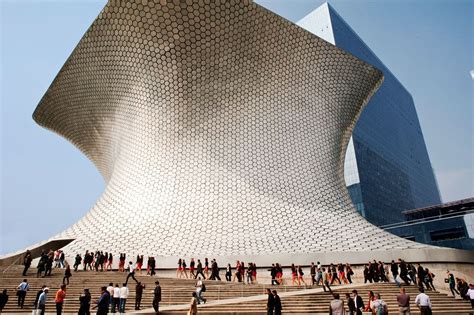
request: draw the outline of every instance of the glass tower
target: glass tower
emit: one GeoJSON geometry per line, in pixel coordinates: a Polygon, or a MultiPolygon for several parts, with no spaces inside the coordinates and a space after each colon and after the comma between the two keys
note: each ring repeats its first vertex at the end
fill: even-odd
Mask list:
{"type": "Polygon", "coordinates": [[[329,4],[325,3],[302,19],[297,24],[327,41],[380,69],[385,77],[383,84],[372,98],[358,121],[347,149],[344,169],[346,184],[353,202],[360,213],[371,222],[379,226],[404,221],[402,211],[441,203],[439,192],[428,154],[412,97],[392,73],[329,4]]]}

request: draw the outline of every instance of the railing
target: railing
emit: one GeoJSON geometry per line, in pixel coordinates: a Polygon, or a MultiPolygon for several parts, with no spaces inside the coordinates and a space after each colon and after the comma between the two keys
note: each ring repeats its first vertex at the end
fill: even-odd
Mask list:
{"type": "Polygon", "coordinates": [[[21,258],[22,260],[23,256],[24,255],[19,255],[15,260],[2,271],[2,273],[6,273],[13,265],[17,265],[21,258]]]}

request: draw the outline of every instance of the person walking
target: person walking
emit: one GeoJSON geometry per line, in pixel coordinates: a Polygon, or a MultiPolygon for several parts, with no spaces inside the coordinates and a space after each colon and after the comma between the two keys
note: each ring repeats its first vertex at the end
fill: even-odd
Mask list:
{"type": "Polygon", "coordinates": [[[410,281],[409,282],[408,275],[408,268],[406,262],[400,258],[399,257],[398,262],[400,270],[400,277],[404,282],[406,286],[408,286],[410,281]]]}
{"type": "Polygon", "coordinates": [[[334,299],[330,302],[329,313],[331,315],[344,315],[345,313],[344,307],[344,303],[341,299],[340,301],[340,296],[337,292],[333,295],[334,299]]]}
{"type": "Polygon", "coordinates": [[[393,259],[391,262],[390,268],[392,275],[394,281],[398,287],[400,287],[400,283],[397,278],[399,273],[398,270],[398,265],[393,259]]]}
{"type": "Polygon", "coordinates": [[[119,285],[117,282],[113,290],[112,303],[112,313],[114,313],[117,311],[115,310],[120,310],[120,290],[119,285]]]}
{"type": "Polygon", "coordinates": [[[330,271],[332,275],[331,279],[331,283],[330,284],[332,285],[336,279],[341,285],[341,281],[338,276],[337,269],[335,265],[331,264],[330,266],[330,270],[328,270],[329,273],[330,271]]]}
{"type": "Polygon", "coordinates": [[[67,285],[69,285],[69,279],[72,275],[71,270],[69,263],[66,262],[66,267],[63,279],[63,283],[64,285],[67,280],[67,285]]]}
{"type": "Polygon", "coordinates": [[[191,279],[195,279],[196,274],[195,273],[195,262],[194,258],[191,258],[190,263],[189,269],[190,271],[190,277],[191,279]]]}
{"type": "Polygon", "coordinates": [[[155,276],[156,274],[156,270],[155,272],[156,266],[156,261],[154,257],[150,257],[150,263],[149,261],[150,270],[150,274],[151,276],[155,276]]]}
{"type": "Polygon", "coordinates": [[[126,302],[128,298],[129,294],[129,290],[126,283],[125,282],[120,290],[120,297],[119,312],[121,313],[125,313],[126,302]]]}
{"type": "Polygon", "coordinates": [[[190,315],[194,315],[198,314],[197,305],[198,303],[196,291],[192,293],[192,298],[191,300],[189,309],[187,314],[190,315]]]}
{"type": "Polygon", "coordinates": [[[111,310],[113,306],[113,299],[114,289],[113,282],[110,282],[106,289],[108,291],[110,299],[109,304],[111,310]]]}
{"type": "Polygon", "coordinates": [[[300,283],[302,282],[305,286],[307,285],[305,281],[304,280],[304,273],[302,267],[298,265],[297,267],[298,281],[298,285],[302,284],[300,283]]]}
{"type": "Polygon", "coordinates": [[[419,309],[421,315],[431,315],[432,313],[431,308],[432,310],[432,305],[430,299],[428,295],[424,293],[424,288],[419,288],[420,293],[416,296],[415,301],[415,303],[419,309]]]}
{"type": "Polygon", "coordinates": [[[278,281],[276,280],[277,270],[275,264],[272,264],[272,266],[270,270],[268,271],[270,271],[271,279],[271,283],[272,287],[274,285],[278,285],[278,281]]]}
{"type": "Polygon", "coordinates": [[[373,303],[372,312],[373,315],[387,315],[388,313],[388,307],[385,301],[381,299],[381,295],[378,293],[376,293],[375,296],[373,303]]]}
{"type": "Polygon", "coordinates": [[[125,286],[127,286],[129,278],[131,277],[137,284],[138,282],[138,281],[135,277],[135,269],[132,261],[130,261],[128,266],[129,272],[126,279],[125,286]]]}
{"type": "Polygon", "coordinates": [[[41,312],[40,313],[39,315],[44,315],[45,313],[45,308],[47,300],[47,295],[49,291],[49,287],[45,287],[39,297],[38,301],[38,305],[37,309],[41,312]]]}
{"type": "Polygon", "coordinates": [[[205,276],[204,279],[208,279],[209,275],[209,263],[208,258],[205,258],[204,265],[204,272],[205,276]]]}
{"type": "Polygon", "coordinates": [[[9,298],[7,289],[4,289],[0,295],[0,313],[2,312],[7,303],[9,298]]]}
{"type": "Polygon", "coordinates": [[[140,310],[141,303],[142,297],[144,288],[145,290],[145,285],[140,282],[138,282],[136,286],[135,304],[135,310],[140,310]]]}
{"type": "Polygon", "coordinates": [[[61,315],[62,313],[63,306],[65,297],[66,297],[66,286],[64,283],[57,292],[55,296],[56,312],[57,315],[61,315]]]}
{"type": "Polygon", "coordinates": [[[26,297],[27,291],[29,291],[29,285],[27,279],[24,279],[17,287],[18,305],[22,310],[24,306],[24,302],[26,297]]]}
{"type": "Polygon", "coordinates": [[[274,310],[275,306],[275,300],[274,296],[269,288],[266,289],[267,299],[267,305],[266,309],[267,311],[267,315],[273,315],[274,310]]]}
{"type": "Polygon", "coordinates": [[[346,272],[347,280],[348,280],[350,284],[352,284],[352,280],[351,278],[354,274],[353,270],[350,264],[348,263],[346,263],[345,268],[346,268],[346,272]]]}
{"type": "Polygon", "coordinates": [[[154,309],[157,314],[159,313],[159,304],[161,301],[161,288],[159,282],[160,281],[155,281],[155,287],[154,291],[153,300],[152,304],[154,309]]]}
{"type": "Polygon", "coordinates": [[[213,259],[211,263],[211,279],[213,280],[217,280],[221,281],[221,279],[219,275],[219,268],[216,259],[213,259]]]}
{"type": "Polygon", "coordinates": [[[187,265],[185,261],[185,259],[183,259],[182,262],[182,273],[183,273],[185,278],[188,279],[187,269],[187,265]]]}
{"type": "Polygon", "coordinates": [[[107,272],[108,270],[112,270],[113,261],[113,257],[112,253],[109,253],[109,254],[107,261],[106,268],[107,272]]]}
{"type": "Polygon", "coordinates": [[[203,279],[207,279],[206,278],[203,273],[203,267],[201,262],[199,258],[197,261],[197,265],[195,278],[196,280],[198,276],[201,275],[203,279]]]}
{"type": "Polygon", "coordinates": [[[36,295],[35,300],[33,306],[34,304],[34,309],[37,310],[38,308],[38,301],[40,296],[43,292],[44,288],[46,288],[46,285],[43,285],[38,291],[36,295]]]}
{"type": "Polygon", "coordinates": [[[23,276],[27,276],[27,272],[31,265],[32,259],[32,255],[30,251],[31,250],[27,250],[23,259],[23,261],[24,269],[22,274],[23,276]]]}
{"type": "Polygon", "coordinates": [[[202,303],[206,303],[207,300],[202,295],[206,290],[205,284],[201,281],[203,280],[198,280],[198,282],[196,284],[196,291],[195,289],[198,304],[202,303]]]}
{"type": "Polygon", "coordinates": [[[90,309],[91,295],[89,291],[89,289],[85,288],[83,292],[79,298],[80,306],[78,313],[78,315],[90,315],[90,309]]]}
{"type": "Polygon", "coordinates": [[[362,297],[358,295],[358,291],[354,289],[352,292],[355,306],[356,314],[357,315],[362,315],[362,313],[364,309],[364,303],[362,297]]]}
{"type": "Polygon", "coordinates": [[[474,284],[469,284],[469,288],[466,294],[466,297],[469,298],[471,305],[471,306],[474,310],[474,284]]]}
{"type": "Polygon", "coordinates": [[[400,315],[409,315],[411,314],[410,309],[410,297],[406,292],[405,288],[400,288],[400,294],[397,295],[397,302],[399,307],[399,311],[400,315]]]}
{"type": "Polygon", "coordinates": [[[75,258],[75,261],[73,266],[75,273],[78,269],[78,268],[80,265],[82,261],[82,256],[81,258],[80,254],[77,254],[75,258]]]}
{"type": "Polygon", "coordinates": [[[230,264],[228,264],[226,269],[225,278],[226,276],[226,281],[229,282],[232,280],[232,269],[230,264]]]}
{"type": "MultiPolygon", "coordinates": [[[[292,263],[290,269],[291,269],[292,285],[294,286],[298,279],[296,266],[293,264],[292,263]]],[[[299,286],[299,283],[298,284],[299,286]]]]}
{"type": "Polygon", "coordinates": [[[316,267],[314,263],[315,262],[311,262],[310,272],[311,280],[311,285],[314,286],[316,281],[316,267]]]}
{"type": "Polygon", "coordinates": [[[274,314],[277,315],[281,315],[282,311],[282,307],[281,300],[276,290],[274,290],[272,291],[274,298],[274,314]]]}
{"type": "Polygon", "coordinates": [[[448,280],[449,287],[453,296],[454,298],[456,292],[459,296],[460,295],[459,291],[455,288],[456,284],[455,279],[453,274],[448,270],[447,272],[448,280]]]}
{"type": "Polygon", "coordinates": [[[46,266],[47,256],[43,250],[40,256],[40,257],[40,258],[37,265],[37,278],[41,276],[42,277],[43,277],[43,273],[45,270],[46,266]]]}
{"type": "Polygon", "coordinates": [[[433,278],[436,276],[427,268],[425,268],[425,277],[424,281],[427,288],[430,290],[436,291],[436,290],[433,283],[433,278]]]}
{"type": "Polygon", "coordinates": [[[96,306],[97,308],[97,315],[103,315],[108,314],[109,305],[110,299],[109,292],[108,292],[106,287],[104,286],[102,287],[101,288],[101,295],[97,302],[96,306]]]}
{"type": "Polygon", "coordinates": [[[349,315],[354,315],[356,312],[355,303],[353,297],[352,299],[349,293],[346,293],[346,297],[348,310],[349,315]]]}
{"type": "Polygon", "coordinates": [[[328,292],[326,291],[326,287],[328,289],[331,294],[332,292],[332,291],[329,284],[329,274],[327,273],[325,268],[322,268],[322,284],[324,292],[328,292]]]}

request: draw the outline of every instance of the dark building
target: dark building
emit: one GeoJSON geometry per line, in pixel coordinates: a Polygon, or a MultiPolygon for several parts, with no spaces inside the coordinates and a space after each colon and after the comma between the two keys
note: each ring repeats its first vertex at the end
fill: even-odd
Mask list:
{"type": "Polygon", "coordinates": [[[474,250],[474,198],[470,198],[432,206],[405,211],[403,213],[407,222],[383,226],[385,230],[411,240],[427,244],[463,249],[474,250]]]}
{"type": "Polygon", "coordinates": [[[412,97],[404,87],[382,62],[329,4],[325,3],[297,23],[299,25],[336,46],[375,66],[384,73],[384,82],[372,98],[361,115],[354,130],[352,140],[349,144],[346,155],[345,170],[346,184],[352,199],[359,212],[371,222],[379,226],[404,221],[403,211],[441,203],[439,192],[428,154],[412,97]]]}

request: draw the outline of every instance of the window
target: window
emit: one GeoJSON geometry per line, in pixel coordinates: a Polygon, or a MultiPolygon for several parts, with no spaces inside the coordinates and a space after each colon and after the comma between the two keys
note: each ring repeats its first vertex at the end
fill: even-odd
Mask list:
{"type": "Polygon", "coordinates": [[[437,241],[450,240],[464,238],[467,236],[463,227],[455,227],[457,228],[453,228],[435,231],[430,232],[430,236],[432,241],[437,241]]]}

